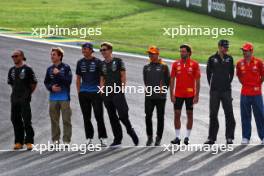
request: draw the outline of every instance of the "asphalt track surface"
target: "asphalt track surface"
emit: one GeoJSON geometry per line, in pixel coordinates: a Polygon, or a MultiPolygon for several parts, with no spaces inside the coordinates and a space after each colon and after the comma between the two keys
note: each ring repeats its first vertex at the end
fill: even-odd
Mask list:
{"type": "MultiPolygon", "coordinates": [[[[44,152],[42,155],[37,152],[21,151],[10,151],[13,144],[13,128],[10,119],[10,88],[7,84],[7,77],[8,69],[13,65],[11,57],[12,51],[16,48],[24,49],[28,64],[32,66],[38,78],[39,83],[36,91],[33,95],[32,102],[33,126],[35,130],[35,143],[40,144],[46,144],[51,135],[50,130],[50,121],[48,113],[48,94],[43,83],[44,76],[47,68],[50,64],[50,50],[52,45],[31,42],[3,37],[0,37],[0,121],[0,175],[113,175],[205,175],[264,175],[263,164],[264,166],[264,151],[262,146],[258,145],[260,142],[257,136],[255,123],[252,119],[253,128],[251,144],[257,144],[248,146],[235,145],[233,152],[220,152],[214,155],[212,152],[201,151],[195,152],[185,152],[179,151],[172,155],[169,151],[164,152],[165,147],[144,147],[146,141],[144,111],[144,95],[140,94],[126,94],[129,107],[130,119],[140,139],[140,146],[134,148],[131,140],[127,135],[123,127],[124,132],[123,147],[115,149],[106,148],[96,152],[89,152],[82,155],[78,152],[44,152]]],[[[194,115],[194,125],[190,140],[191,144],[201,144],[206,140],[208,133],[209,111],[208,104],[209,98],[208,94],[209,88],[207,84],[205,72],[205,67],[201,67],[202,71],[201,90],[199,104],[195,106],[194,115]]],[[[75,86],[75,77],[74,75],[71,93],[71,104],[73,112],[72,118],[73,132],[72,143],[79,144],[84,143],[85,139],[82,115],[80,109],[75,86]]],[[[132,85],[136,86],[143,85],[142,74],[143,65],[148,61],[134,57],[126,57],[120,56],[124,61],[127,68],[127,75],[128,85],[132,85]]],[[[241,128],[239,102],[240,85],[235,77],[233,84],[233,100],[235,118],[237,123],[235,134],[235,143],[239,144],[241,140],[241,128]]],[[[173,116],[173,107],[168,98],[166,106],[165,127],[162,144],[169,144],[174,137],[173,116]]],[[[80,49],[64,47],[65,53],[64,62],[69,64],[74,72],[77,60],[82,57],[80,49]]],[[[219,115],[220,128],[219,130],[217,144],[225,143],[225,122],[223,110],[220,108],[219,115]]],[[[111,128],[106,111],[105,112],[105,121],[109,138],[107,143],[111,143],[113,139],[111,128]]],[[[182,134],[184,134],[186,121],[185,111],[182,112],[182,134]]],[[[154,133],[156,129],[156,116],[154,115],[153,119],[154,133]]],[[[95,133],[95,142],[98,142],[97,137],[97,133],[95,133]]],[[[96,124],[93,117],[94,126],[96,132],[96,124]]],[[[95,55],[101,58],[100,53],[95,55]]]]}

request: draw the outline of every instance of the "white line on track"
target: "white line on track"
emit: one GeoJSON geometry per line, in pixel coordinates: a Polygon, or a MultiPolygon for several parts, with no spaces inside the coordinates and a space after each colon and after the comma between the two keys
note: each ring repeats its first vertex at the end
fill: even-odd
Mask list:
{"type": "MultiPolygon", "coordinates": [[[[77,49],[81,49],[81,47],[80,46],[76,46],[72,45],[59,43],[51,42],[43,40],[39,40],[24,38],[17,36],[8,35],[4,34],[0,34],[1,37],[4,37],[9,38],[22,40],[32,42],[44,44],[53,45],[64,47],[72,48],[77,49]]],[[[113,54],[114,54],[126,57],[133,57],[148,60],[146,59],[150,59],[146,56],[141,55],[123,52],[113,52],[113,54]]],[[[173,63],[174,61],[175,60],[167,59],[162,59],[166,62],[173,63]]],[[[205,67],[207,66],[204,64],[199,64],[200,66],[205,67]]],[[[97,52],[99,52],[99,50],[97,49],[93,49],[97,52]]]]}

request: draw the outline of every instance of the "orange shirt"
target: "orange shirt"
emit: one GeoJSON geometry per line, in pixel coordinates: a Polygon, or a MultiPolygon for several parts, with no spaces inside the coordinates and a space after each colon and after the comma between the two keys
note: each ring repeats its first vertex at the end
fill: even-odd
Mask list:
{"type": "Polygon", "coordinates": [[[261,89],[262,84],[262,80],[261,80],[264,75],[264,64],[262,60],[254,57],[253,56],[249,63],[244,59],[239,60],[236,67],[237,69],[237,75],[239,79],[240,79],[242,83],[242,87],[241,94],[247,96],[252,96],[261,95],[262,93],[261,89]]]}
{"type": "Polygon", "coordinates": [[[173,63],[171,71],[171,78],[176,78],[176,84],[175,93],[175,97],[186,98],[190,98],[195,96],[196,94],[196,83],[195,83],[198,78],[199,80],[201,76],[200,71],[199,64],[195,61],[191,59],[187,59],[186,63],[185,64],[183,59],[179,59],[181,60],[177,60],[173,63]]]}

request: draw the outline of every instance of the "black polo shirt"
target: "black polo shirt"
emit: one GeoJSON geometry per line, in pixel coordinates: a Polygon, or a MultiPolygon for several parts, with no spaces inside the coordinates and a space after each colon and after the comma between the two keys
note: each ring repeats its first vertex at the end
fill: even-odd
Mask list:
{"type": "Polygon", "coordinates": [[[11,85],[12,89],[11,100],[13,102],[18,102],[31,101],[32,87],[33,84],[37,84],[37,80],[35,74],[32,69],[32,68],[25,64],[21,67],[15,67],[10,68],[8,75],[8,84],[11,85]]]}

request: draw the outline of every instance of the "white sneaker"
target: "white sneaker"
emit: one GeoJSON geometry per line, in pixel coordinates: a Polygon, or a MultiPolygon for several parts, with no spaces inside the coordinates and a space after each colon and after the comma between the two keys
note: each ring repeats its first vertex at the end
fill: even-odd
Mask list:
{"type": "Polygon", "coordinates": [[[107,139],[105,138],[100,138],[101,146],[102,147],[107,147],[107,139]]]}
{"type": "Polygon", "coordinates": [[[242,145],[246,145],[249,144],[249,140],[247,138],[243,138],[241,143],[242,145]]]}
{"type": "Polygon", "coordinates": [[[93,144],[93,139],[89,138],[87,139],[87,143],[85,144],[89,145],[93,144]]]}
{"type": "Polygon", "coordinates": [[[263,137],[262,142],[261,144],[264,145],[264,139],[263,137]]]}

